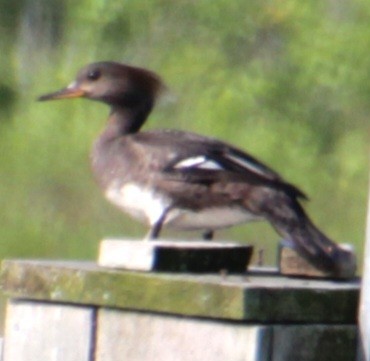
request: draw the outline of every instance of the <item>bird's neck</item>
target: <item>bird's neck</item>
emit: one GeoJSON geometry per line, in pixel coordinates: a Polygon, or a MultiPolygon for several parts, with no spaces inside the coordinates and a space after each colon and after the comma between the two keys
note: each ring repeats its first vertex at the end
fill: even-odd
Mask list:
{"type": "Polygon", "coordinates": [[[144,105],[133,108],[122,106],[112,106],[111,110],[106,127],[102,135],[105,140],[109,140],[117,138],[121,136],[138,132],[146,120],[152,108],[152,104],[142,104],[144,105]]]}

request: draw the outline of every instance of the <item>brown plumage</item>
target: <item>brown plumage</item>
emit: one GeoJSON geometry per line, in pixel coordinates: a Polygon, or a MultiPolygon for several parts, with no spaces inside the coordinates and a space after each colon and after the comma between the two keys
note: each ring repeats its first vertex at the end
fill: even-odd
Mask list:
{"type": "Polygon", "coordinates": [[[113,62],[101,62],[88,65],[79,72],[74,82],[65,89],[39,98],[45,100],[82,97],[103,102],[110,106],[111,110],[106,127],[95,143],[91,155],[92,168],[98,182],[109,200],[131,216],[150,225],[149,239],[158,237],[163,226],[178,229],[204,231],[204,238],[211,238],[215,230],[251,220],[266,220],[310,262],[317,267],[336,276],[345,277],[353,275],[356,267],[354,255],[338,246],[314,226],[302,208],[299,200],[306,197],[298,188],[286,182],[274,171],[243,151],[221,141],[192,133],[175,130],[162,130],[139,132],[152,109],[158,95],[164,87],[159,77],[147,70],[113,62]]]}

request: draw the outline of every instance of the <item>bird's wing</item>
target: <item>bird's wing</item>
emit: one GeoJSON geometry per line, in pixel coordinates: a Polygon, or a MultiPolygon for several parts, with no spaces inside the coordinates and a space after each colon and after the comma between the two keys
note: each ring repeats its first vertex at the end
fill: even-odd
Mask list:
{"type": "MultiPolygon", "coordinates": [[[[265,186],[282,190],[286,192],[291,196],[295,198],[306,198],[303,192],[294,186],[286,182],[274,171],[255,158],[235,147],[211,138],[204,137],[191,133],[177,132],[176,145],[184,141],[183,147],[179,147],[181,150],[173,158],[164,168],[164,172],[173,179],[195,183],[210,184],[224,181],[231,182],[243,183],[256,186],[265,186]]],[[[161,143],[164,147],[166,142],[161,143]]]]}

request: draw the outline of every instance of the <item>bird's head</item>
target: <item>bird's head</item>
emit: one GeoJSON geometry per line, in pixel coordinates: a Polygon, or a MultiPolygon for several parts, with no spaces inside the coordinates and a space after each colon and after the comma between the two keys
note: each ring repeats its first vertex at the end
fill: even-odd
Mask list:
{"type": "Polygon", "coordinates": [[[87,65],[79,71],[74,81],[66,87],[58,91],[38,97],[40,101],[82,97],[103,102],[111,106],[134,107],[146,104],[151,107],[164,86],[160,78],[151,71],[144,69],[114,62],[98,62],[87,65]]]}

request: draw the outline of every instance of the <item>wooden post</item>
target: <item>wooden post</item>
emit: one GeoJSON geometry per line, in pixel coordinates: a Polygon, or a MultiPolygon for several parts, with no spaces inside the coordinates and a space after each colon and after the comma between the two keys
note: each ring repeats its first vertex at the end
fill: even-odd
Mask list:
{"type": "Polygon", "coordinates": [[[370,361],[370,192],[369,190],[368,209],[367,218],[366,237],[364,251],[364,261],[361,291],[359,313],[360,337],[358,357],[359,361],[370,361]]]}

